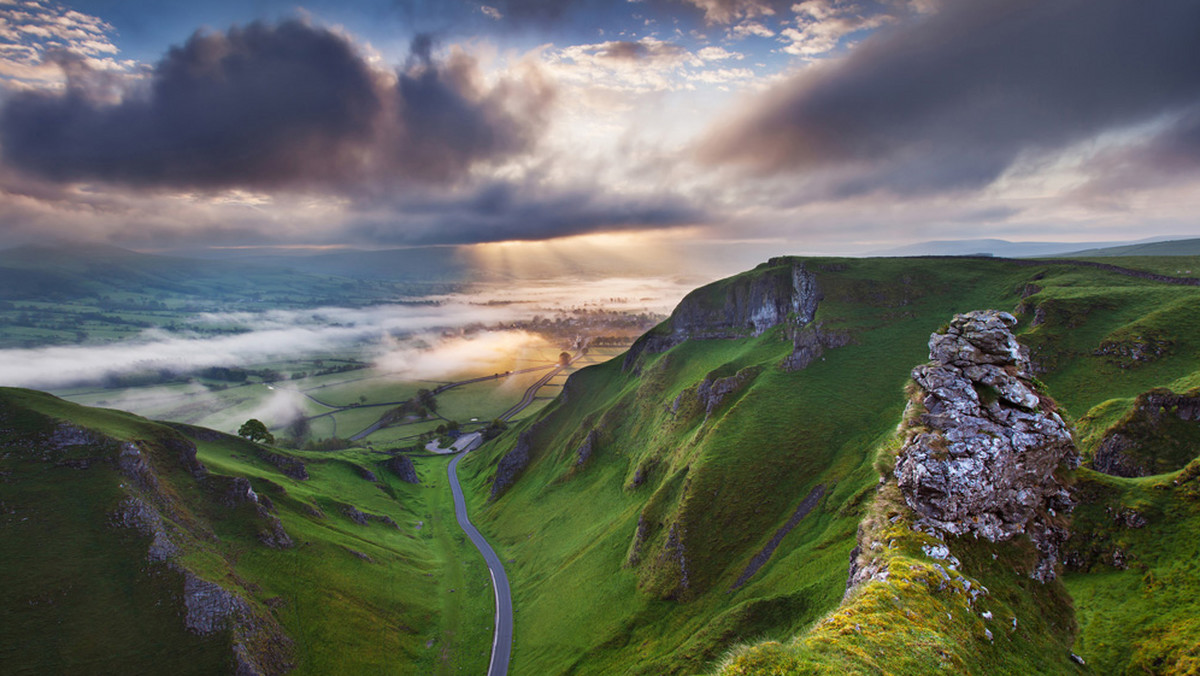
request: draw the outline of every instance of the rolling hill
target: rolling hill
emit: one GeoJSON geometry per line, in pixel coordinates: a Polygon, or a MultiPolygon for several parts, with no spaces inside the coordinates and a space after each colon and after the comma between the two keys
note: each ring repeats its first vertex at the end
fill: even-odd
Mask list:
{"type": "Polygon", "coordinates": [[[365,450],[332,454],[282,451],[198,427],[157,423],[119,411],[81,407],[39,392],[0,387],[0,534],[5,544],[0,564],[6,583],[0,591],[0,671],[7,674],[82,673],[151,673],[204,674],[453,673],[478,670],[487,663],[487,571],[458,533],[444,479],[445,459],[409,460],[365,450]]]}
{"type": "Polygon", "coordinates": [[[1119,246],[1111,246],[1072,251],[1062,254],[1073,258],[1113,257],[1136,256],[1195,256],[1200,255],[1200,238],[1138,243],[1119,246]]]}
{"type": "MultiPolygon", "coordinates": [[[[850,557],[865,517],[879,512],[880,481],[889,482],[885,449],[896,452],[910,369],[928,359],[928,337],[958,312],[982,308],[1009,309],[1019,318],[1018,337],[1030,350],[1031,372],[1068,421],[1079,425],[1085,467],[1069,472],[1083,496],[1104,494],[1103,501],[1080,503],[1082,529],[1064,545],[1065,572],[1046,584],[1029,579],[1028,544],[950,545],[969,573],[986,585],[1021,629],[986,647],[961,646],[943,667],[983,672],[1000,653],[1025,655],[1053,671],[1074,672],[1071,648],[1098,673],[1120,672],[1144,664],[1183,664],[1200,650],[1194,635],[1156,616],[1164,603],[1144,598],[1167,570],[1180,589],[1195,590],[1200,577],[1189,544],[1175,544],[1168,534],[1194,526],[1195,511],[1183,489],[1154,492],[1148,485],[1172,487],[1197,469],[1187,463],[1200,449],[1177,451],[1153,478],[1117,479],[1090,469],[1092,457],[1143,393],[1159,386],[1183,394],[1200,385],[1198,289],[1067,262],[912,259],[808,259],[779,259],[691,293],[668,321],[637,342],[625,358],[580,371],[538,419],[463,462],[483,528],[511,562],[517,619],[514,673],[693,673],[712,670],[729,651],[746,642],[774,641],[730,667],[728,673],[808,673],[797,664],[921,674],[931,663],[890,662],[885,656],[908,641],[857,640],[850,636],[904,625],[903,606],[849,609],[875,619],[829,629],[846,591],[850,557]],[[1146,526],[1135,532],[1097,516],[1119,504],[1145,515],[1146,526]],[[884,650],[876,663],[848,661],[847,654],[884,650]],[[1111,547],[1104,549],[1088,529],[1102,529],[1111,547]]],[[[961,615],[924,612],[917,627],[928,640],[947,645],[986,639],[981,629],[963,633],[961,615]]],[[[899,550],[920,554],[922,542],[911,528],[895,534],[899,550]]],[[[911,598],[913,612],[937,608],[925,595],[911,598]]],[[[1194,613],[1193,603],[1174,593],[1175,613],[1194,613]]],[[[1005,663],[1010,671],[1029,668],[1023,657],[1005,663]]],[[[922,556],[925,570],[939,561],[922,556]]]]}
{"type": "MultiPolygon", "coordinates": [[[[507,564],[515,607],[513,674],[1006,673],[1185,673],[1200,667],[1200,501],[1200,285],[1160,273],[1161,259],[1147,259],[1141,271],[1063,261],[921,258],[852,259],[783,257],[696,290],[623,356],[575,372],[552,404],[465,458],[459,469],[473,518],[507,564]],[[994,447],[1025,472],[949,472],[994,447]],[[991,421],[972,430],[959,426],[963,417],[991,421]]],[[[444,528],[449,512],[441,458],[416,459],[419,487],[388,473],[391,456],[365,449],[320,453],[284,452],[194,427],[163,425],[118,412],[80,407],[25,389],[0,392],[0,478],[4,483],[4,572],[17,583],[6,587],[4,637],[0,662],[7,674],[148,664],[165,646],[180,653],[173,670],[209,673],[248,662],[262,673],[425,673],[477,669],[488,642],[490,599],[478,559],[444,528]],[[189,621],[197,589],[208,590],[229,610],[220,622],[189,621]],[[122,628],[120,643],[99,641],[109,625],[122,628]]]]}

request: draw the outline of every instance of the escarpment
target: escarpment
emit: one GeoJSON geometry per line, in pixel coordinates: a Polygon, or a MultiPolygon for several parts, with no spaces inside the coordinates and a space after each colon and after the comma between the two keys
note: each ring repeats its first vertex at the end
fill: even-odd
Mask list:
{"type": "MultiPolygon", "coordinates": [[[[688,294],[674,310],[666,322],[638,339],[626,354],[622,367],[627,371],[635,369],[641,355],[661,353],[689,339],[727,339],[757,336],[771,328],[785,323],[799,327],[813,322],[822,295],[815,274],[806,267],[803,261],[775,258],[748,273],[702,287],[688,294]]],[[[804,348],[811,349],[810,341],[804,339],[804,348]]]]}
{"type": "Polygon", "coordinates": [[[918,515],[921,526],[952,535],[971,534],[996,543],[1027,532],[1042,556],[1031,575],[1040,580],[1053,579],[1059,546],[1067,536],[1064,517],[1074,506],[1065,484],[1055,475],[1059,467],[1076,467],[1080,461],[1069,431],[1050,400],[1038,394],[1029,374],[1028,356],[1011,331],[1017,320],[1004,312],[981,311],[956,315],[944,333],[934,333],[929,342],[931,362],[914,368],[912,375],[918,389],[911,403],[923,411],[897,458],[895,476],[906,503],[918,515]]]}

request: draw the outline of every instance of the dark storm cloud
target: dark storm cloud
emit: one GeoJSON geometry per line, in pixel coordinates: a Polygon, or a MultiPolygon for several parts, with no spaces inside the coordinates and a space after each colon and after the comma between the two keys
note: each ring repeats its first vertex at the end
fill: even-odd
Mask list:
{"type": "Polygon", "coordinates": [[[602,44],[596,55],[600,57],[618,61],[637,62],[674,59],[687,55],[689,51],[682,46],[670,43],[653,41],[611,41],[602,44]]]}
{"type": "Polygon", "coordinates": [[[148,83],[128,85],[118,103],[96,94],[97,76],[77,64],[64,69],[69,79],[65,93],[23,92],[11,94],[0,116],[0,136],[6,161],[14,167],[54,181],[94,180],[143,187],[202,188],[267,188],[319,186],[346,190],[403,179],[449,181],[474,164],[500,158],[529,148],[553,92],[541,81],[507,81],[489,89],[478,84],[475,61],[459,52],[442,64],[432,60],[428,38],[417,38],[409,65],[394,74],[374,69],[342,35],[295,20],[275,25],[257,23],[223,33],[197,33],[157,64],[148,83]]]}
{"type": "Polygon", "coordinates": [[[906,193],[935,192],[988,185],[1023,156],[1058,151],[1109,130],[1146,122],[1200,105],[1200,4],[1191,0],[1124,1],[1120,0],[958,0],[932,16],[879,31],[839,61],[814,66],[762,98],[744,117],[713,131],[700,148],[700,157],[711,163],[741,165],[763,174],[798,174],[811,180],[806,189],[820,191],[811,197],[844,197],[880,189],[906,193]]]}
{"type": "Polygon", "coordinates": [[[706,213],[681,199],[667,195],[623,196],[615,198],[589,188],[551,190],[534,188],[529,185],[496,181],[479,186],[469,193],[421,198],[410,195],[401,197],[393,204],[383,205],[378,215],[362,215],[348,227],[345,238],[360,244],[454,244],[516,240],[536,240],[591,233],[668,228],[695,224],[706,219],[706,213]],[[401,220],[395,214],[404,214],[401,220]]]}
{"type": "Polygon", "coordinates": [[[1163,124],[1157,133],[1141,141],[1106,151],[1091,159],[1086,168],[1091,179],[1077,190],[1076,194],[1094,201],[1106,202],[1127,192],[1168,186],[1193,180],[1200,174],[1200,104],[1180,116],[1163,124]]]}

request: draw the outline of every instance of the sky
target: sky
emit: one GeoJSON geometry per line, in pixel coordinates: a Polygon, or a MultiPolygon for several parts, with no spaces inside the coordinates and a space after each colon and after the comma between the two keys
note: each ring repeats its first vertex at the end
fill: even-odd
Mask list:
{"type": "Polygon", "coordinates": [[[648,250],[686,241],[778,247],[781,253],[854,253],[928,240],[987,238],[1083,242],[1200,236],[1200,4],[1190,0],[661,0],[389,0],[345,1],[0,0],[0,246],[59,240],[100,241],[142,250],[262,247],[363,248],[613,239],[648,250]]]}

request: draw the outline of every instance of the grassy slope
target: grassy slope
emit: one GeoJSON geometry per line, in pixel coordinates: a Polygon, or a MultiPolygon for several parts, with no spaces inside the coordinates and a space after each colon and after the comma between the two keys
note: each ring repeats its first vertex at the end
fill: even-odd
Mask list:
{"type": "MultiPolygon", "coordinates": [[[[258,493],[269,497],[297,547],[273,550],[258,543],[253,522],[235,510],[217,504],[191,476],[171,466],[173,455],[156,456],[156,470],[196,528],[211,530],[220,540],[186,547],[181,564],[245,596],[258,608],[274,614],[296,646],[296,674],[355,673],[453,673],[482,670],[487,660],[489,602],[487,569],[454,523],[443,458],[416,459],[421,486],[406,485],[377,464],[381,456],[354,450],[333,455],[294,453],[308,462],[309,481],[293,480],[259,458],[256,447],[239,439],[225,436],[198,442],[198,457],[213,474],[248,477],[258,493]],[[344,505],[393,519],[399,528],[375,521],[359,526],[343,514],[344,505]],[[371,469],[380,482],[366,481],[354,465],[371,469]]],[[[0,663],[6,673],[104,671],[113,666],[147,672],[217,673],[228,667],[228,639],[197,637],[185,631],[178,599],[181,581],[163,565],[146,562],[147,539],[132,531],[108,526],[108,516],[123,497],[122,476],[106,462],[81,471],[35,460],[9,447],[3,456],[5,553],[0,559],[7,580],[0,605],[7,617],[0,625],[0,663]]],[[[146,441],[174,433],[157,423],[116,411],[86,408],[31,391],[3,389],[0,398],[6,417],[1,434],[9,444],[27,427],[50,429],[55,419],[66,419],[114,438],[146,441]]]]}
{"type": "MultiPolygon", "coordinates": [[[[826,294],[816,317],[828,327],[851,331],[857,344],[832,350],[803,372],[785,373],[775,366],[790,350],[777,329],[750,340],[689,342],[645,361],[640,376],[622,372],[618,361],[586,369],[574,379],[567,398],[548,406],[534,435],[534,461],[510,491],[494,504],[485,502],[496,461],[514,445],[518,429],[462,466],[481,523],[510,564],[518,611],[513,666],[515,673],[685,673],[708,669],[727,647],[745,640],[790,637],[838,605],[845,580],[847,555],[877,476],[870,464],[871,450],[888,437],[903,404],[901,389],[912,366],[924,361],[927,336],[955,312],[985,307],[1014,308],[1028,282],[1042,289],[1025,300],[1024,336],[1053,369],[1042,377],[1070,415],[1079,416],[1113,398],[1129,397],[1200,371],[1189,330],[1199,317],[1196,288],[1168,286],[1094,269],[981,260],[963,261],[927,259],[817,260],[808,261],[826,294]],[[666,407],[711,372],[724,377],[746,367],[759,367],[758,376],[711,415],[671,417],[666,407]],[[741,590],[727,591],[744,567],[817,483],[830,488],[824,499],[784,540],[769,562],[741,590]],[[1104,340],[1127,341],[1159,329],[1169,330],[1176,343],[1162,359],[1130,368],[1093,353],[1104,340]],[[688,591],[678,594],[679,574],[661,560],[670,524],[682,526],[690,563],[688,591]],[[601,430],[599,449],[584,467],[575,470],[572,452],[593,427],[601,430]],[[652,530],[638,565],[626,565],[640,514],[645,514],[652,530]],[[1028,323],[1037,307],[1046,307],[1047,323],[1031,329],[1028,323]],[[638,468],[653,467],[644,486],[631,488],[638,468]]],[[[721,284],[696,292],[720,297],[721,284]]]]}
{"type": "Polygon", "coordinates": [[[1179,472],[1138,479],[1115,478],[1081,468],[1077,491],[1083,502],[1076,511],[1068,553],[1076,570],[1066,576],[1066,584],[1074,599],[1081,631],[1075,650],[1087,656],[1097,673],[1200,673],[1200,542],[1195,535],[1200,532],[1200,459],[1179,472]]]}
{"type": "MultiPolygon", "coordinates": [[[[951,538],[945,543],[960,563],[932,558],[923,548],[942,545],[942,541],[912,529],[913,516],[892,479],[881,487],[864,520],[861,542],[871,544],[864,556],[885,563],[887,580],[863,582],[841,605],[788,644],[772,641],[737,649],[721,664],[721,676],[746,676],[752,674],[893,674],[919,676],[931,673],[1079,673],[1084,671],[1070,661],[1071,640],[1075,629],[1070,600],[1061,581],[1043,585],[1027,577],[1038,555],[1027,539],[995,544],[968,538],[951,538]]],[[[896,452],[900,438],[881,449],[884,455],[896,452]]]]}

